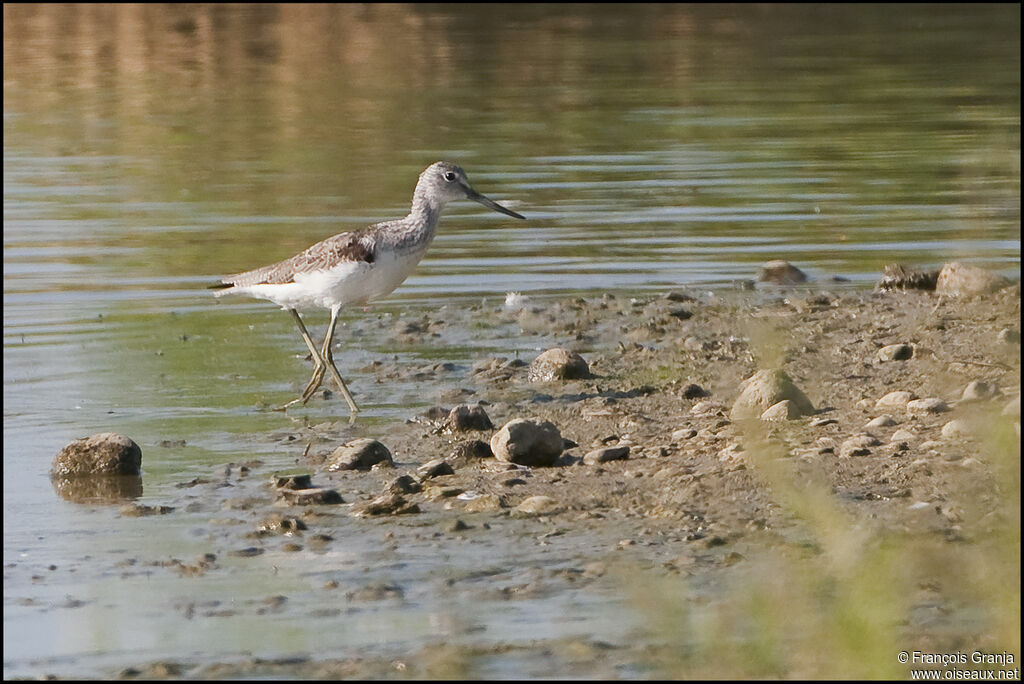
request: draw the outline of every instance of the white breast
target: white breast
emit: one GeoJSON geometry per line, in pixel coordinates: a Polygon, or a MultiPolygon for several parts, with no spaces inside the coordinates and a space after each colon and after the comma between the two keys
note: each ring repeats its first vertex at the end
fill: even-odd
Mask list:
{"type": "MultiPolygon", "coordinates": [[[[383,251],[372,264],[361,263],[354,269],[336,268],[324,275],[317,274],[311,275],[311,279],[321,278],[327,281],[322,286],[327,293],[326,301],[319,304],[330,308],[332,302],[339,302],[343,305],[348,304],[364,304],[389,294],[406,279],[422,258],[427,249],[421,249],[397,255],[394,251],[383,251]]],[[[295,280],[300,280],[298,275],[295,280]]]]}
{"type": "Polygon", "coordinates": [[[422,249],[399,254],[387,250],[372,263],[358,262],[342,262],[332,268],[296,274],[292,283],[274,284],[260,284],[231,288],[215,294],[241,294],[269,300],[284,308],[306,308],[316,306],[330,309],[351,304],[362,305],[391,293],[411,273],[427,249],[422,249]]]}

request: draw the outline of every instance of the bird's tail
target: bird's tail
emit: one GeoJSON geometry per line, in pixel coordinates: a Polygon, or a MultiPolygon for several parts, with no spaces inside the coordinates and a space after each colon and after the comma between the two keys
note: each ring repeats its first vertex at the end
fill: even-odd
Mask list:
{"type": "Polygon", "coordinates": [[[214,290],[213,294],[218,297],[229,293],[230,289],[234,287],[234,284],[221,281],[217,283],[207,286],[207,289],[214,290]]]}

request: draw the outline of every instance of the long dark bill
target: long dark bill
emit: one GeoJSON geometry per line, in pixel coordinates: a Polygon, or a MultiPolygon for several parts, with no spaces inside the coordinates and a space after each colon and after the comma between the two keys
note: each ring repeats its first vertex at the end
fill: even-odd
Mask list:
{"type": "Polygon", "coordinates": [[[496,211],[518,219],[525,219],[525,217],[513,211],[502,206],[483,195],[471,190],[468,195],[468,199],[479,203],[491,209],[496,211]]]}

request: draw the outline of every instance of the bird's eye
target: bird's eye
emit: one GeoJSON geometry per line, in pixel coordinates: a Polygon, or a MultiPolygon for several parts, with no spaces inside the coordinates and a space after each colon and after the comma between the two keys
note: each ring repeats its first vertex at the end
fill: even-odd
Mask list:
{"type": "Polygon", "coordinates": [[[453,172],[446,172],[443,176],[445,180],[451,182],[455,180],[457,175],[453,172]]]}

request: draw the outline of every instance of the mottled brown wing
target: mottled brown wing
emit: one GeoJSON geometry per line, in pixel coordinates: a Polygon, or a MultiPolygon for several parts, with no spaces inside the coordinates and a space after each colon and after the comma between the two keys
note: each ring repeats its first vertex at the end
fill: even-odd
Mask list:
{"type": "Polygon", "coordinates": [[[373,242],[364,231],[356,231],[333,236],[312,246],[300,253],[283,261],[257,269],[225,277],[220,284],[211,287],[216,288],[262,284],[283,284],[293,282],[296,274],[329,269],[343,262],[356,262],[373,263],[374,259],[373,242]]]}

